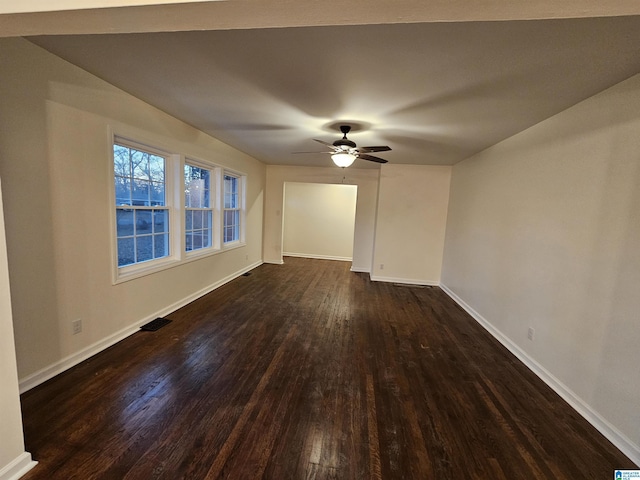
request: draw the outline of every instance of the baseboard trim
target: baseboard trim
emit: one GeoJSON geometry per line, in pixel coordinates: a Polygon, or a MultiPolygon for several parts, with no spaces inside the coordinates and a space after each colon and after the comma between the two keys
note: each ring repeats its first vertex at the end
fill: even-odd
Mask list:
{"type": "Polygon", "coordinates": [[[370,273],[370,268],[368,267],[361,267],[352,265],[350,269],[351,272],[366,273],[370,273]]]}
{"type": "Polygon", "coordinates": [[[513,354],[562,398],[575,410],[631,460],[637,465],[640,465],[640,447],[633,442],[609,422],[545,368],[536,361],[481,315],[444,284],[440,284],[440,288],[513,354]]]}
{"type": "Polygon", "coordinates": [[[284,264],[284,262],[283,260],[275,261],[268,260],[264,260],[264,262],[262,263],[269,264],[280,265],[284,264]]]}
{"type": "Polygon", "coordinates": [[[24,452],[8,464],[0,469],[0,480],[17,480],[20,478],[37,465],[38,462],[32,460],[31,454],[28,452],[24,452]]]}
{"type": "Polygon", "coordinates": [[[263,264],[262,260],[258,261],[232,274],[227,276],[196,292],[136,322],[132,325],[120,330],[109,336],[26,377],[19,380],[19,389],[21,394],[39,385],[126,338],[139,331],[139,327],[158,317],[163,317],[205,295],[247,272],[263,264]]]}
{"type": "Polygon", "coordinates": [[[348,261],[352,261],[352,257],[343,257],[335,256],[321,255],[301,253],[283,252],[283,256],[303,258],[319,259],[324,260],[348,261]]]}
{"type": "Polygon", "coordinates": [[[397,283],[411,285],[438,286],[440,286],[439,282],[417,279],[409,279],[392,277],[388,277],[372,275],[370,277],[372,281],[384,282],[391,283],[397,283]]]}

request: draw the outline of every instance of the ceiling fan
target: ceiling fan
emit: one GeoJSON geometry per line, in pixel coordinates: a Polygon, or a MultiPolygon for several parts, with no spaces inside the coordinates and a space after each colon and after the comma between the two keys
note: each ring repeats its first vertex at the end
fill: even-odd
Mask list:
{"type": "Polygon", "coordinates": [[[314,140],[330,148],[332,151],[324,152],[295,152],[298,153],[326,153],[331,155],[332,159],[337,166],[345,168],[350,166],[357,158],[384,164],[388,161],[367,153],[374,152],[390,151],[392,149],[387,146],[377,146],[357,147],[356,143],[348,139],[347,134],[351,131],[351,126],[347,125],[341,125],[340,130],[343,134],[342,139],[336,140],[332,144],[318,139],[314,140]]]}

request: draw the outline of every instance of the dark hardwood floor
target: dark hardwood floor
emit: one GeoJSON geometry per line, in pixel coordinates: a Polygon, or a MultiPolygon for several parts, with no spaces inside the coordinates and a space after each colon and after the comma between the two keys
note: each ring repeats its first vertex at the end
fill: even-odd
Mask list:
{"type": "Polygon", "coordinates": [[[349,263],[287,257],[285,265],[264,265],[168,316],[174,322],[156,332],[140,332],[22,396],[27,450],[41,463],[23,479],[161,479],[469,479],[610,479],[615,468],[638,468],[529,371],[438,288],[418,288],[371,282],[366,274],[349,272],[349,263]]]}

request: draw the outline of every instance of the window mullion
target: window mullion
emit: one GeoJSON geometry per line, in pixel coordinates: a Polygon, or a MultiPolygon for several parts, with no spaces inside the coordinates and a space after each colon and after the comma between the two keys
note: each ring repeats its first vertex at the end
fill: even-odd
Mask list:
{"type": "Polygon", "coordinates": [[[181,261],[184,257],[184,188],[184,177],[182,173],[184,168],[185,159],[183,155],[175,154],[171,156],[172,167],[170,170],[171,174],[169,179],[170,183],[169,187],[171,192],[170,219],[172,227],[172,233],[171,237],[172,245],[172,256],[176,259],[181,261]]]}

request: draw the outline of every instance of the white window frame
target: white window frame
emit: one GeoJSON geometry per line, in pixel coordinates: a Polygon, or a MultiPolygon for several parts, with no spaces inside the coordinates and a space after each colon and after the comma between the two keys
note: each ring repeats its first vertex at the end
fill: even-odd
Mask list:
{"type": "Polygon", "coordinates": [[[222,218],[222,245],[226,248],[233,248],[233,247],[245,245],[245,238],[244,234],[245,228],[245,195],[246,175],[228,169],[224,169],[222,176],[221,200],[222,218]],[[227,242],[224,241],[224,233],[225,225],[224,220],[226,211],[238,211],[238,238],[227,242]],[[224,201],[225,191],[224,178],[226,175],[237,179],[238,192],[237,193],[237,208],[226,208],[224,201]]]}
{"type": "Polygon", "coordinates": [[[109,128],[109,188],[111,233],[112,283],[117,284],[151,274],[189,262],[197,260],[233,249],[245,246],[245,225],[246,213],[245,208],[246,174],[229,169],[212,162],[174,152],[157,139],[148,140],[138,133],[132,134],[123,134],[109,128]],[[114,148],[115,144],[151,153],[165,158],[165,206],[168,210],[169,226],[169,256],[118,267],[118,256],[114,156],[114,148]],[[212,233],[211,247],[186,252],[185,211],[185,183],[184,172],[186,164],[209,170],[211,173],[212,233]],[[238,196],[240,211],[239,239],[225,244],[223,240],[223,227],[224,195],[223,178],[226,173],[239,179],[238,185],[239,189],[238,196]]]}
{"type": "MultiPolygon", "coordinates": [[[[110,160],[111,173],[110,178],[111,203],[113,227],[112,232],[113,257],[116,280],[122,280],[143,275],[161,269],[177,260],[175,230],[174,199],[171,194],[174,189],[174,179],[170,172],[176,161],[176,157],[165,150],[139,142],[133,141],[125,137],[114,135],[110,148],[111,155],[110,160]],[[123,266],[118,266],[117,213],[119,209],[116,203],[115,191],[114,148],[115,144],[163,157],[165,161],[164,181],[165,191],[165,204],[163,209],[167,210],[168,224],[169,248],[168,256],[135,263],[123,266]]],[[[150,209],[153,207],[137,206],[132,205],[130,210],[143,210],[150,209]]]]}
{"type": "MultiPolygon", "coordinates": [[[[191,157],[186,157],[184,162],[182,179],[184,183],[184,170],[187,165],[209,171],[210,175],[209,197],[210,203],[210,207],[204,208],[186,207],[186,199],[183,195],[183,202],[185,202],[182,213],[183,217],[186,215],[187,210],[199,211],[211,211],[211,229],[210,238],[211,244],[208,246],[190,250],[186,250],[186,218],[184,219],[183,238],[184,243],[182,247],[187,258],[204,256],[220,250],[220,187],[219,189],[220,168],[210,163],[194,159],[191,157]]],[[[182,191],[186,193],[186,184],[183,185],[182,191]]]]}

